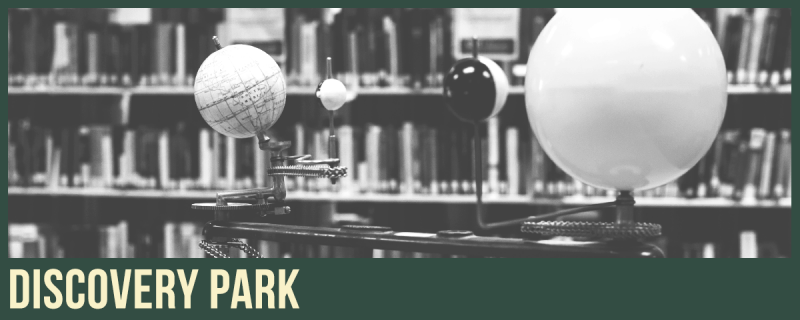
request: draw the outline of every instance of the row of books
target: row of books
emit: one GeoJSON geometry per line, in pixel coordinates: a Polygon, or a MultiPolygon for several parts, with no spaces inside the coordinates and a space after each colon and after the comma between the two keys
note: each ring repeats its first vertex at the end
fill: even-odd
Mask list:
{"type": "Polygon", "coordinates": [[[774,85],[791,82],[791,8],[720,8],[718,9],[696,9],[699,15],[704,19],[715,34],[722,49],[728,71],[729,83],[745,84],[774,85]]]}
{"type": "MultiPolygon", "coordinates": [[[[324,72],[325,57],[334,57],[334,74],[349,87],[440,87],[444,75],[455,60],[471,52],[471,35],[484,36],[478,46],[481,53],[500,62],[514,85],[522,85],[529,51],[546,24],[555,13],[554,9],[260,9],[8,9],[9,26],[8,55],[9,85],[30,87],[55,86],[193,86],[193,73],[214,49],[211,37],[218,34],[224,45],[239,43],[254,45],[272,55],[283,67],[289,85],[316,86],[324,72]]],[[[714,32],[724,53],[731,83],[773,85],[791,82],[791,9],[743,8],[696,9],[714,32]]]]}
{"type": "MultiPolygon", "coordinates": [[[[128,221],[122,221],[113,225],[102,225],[94,227],[80,227],[61,229],[52,225],[36,223],[8,223],[8,258],[198,258],[209,258],[198,245],[202,239],[202,223],[192,222],[178,222],[168,221],[163,223],[163,233],[151,232],[128,233],[128,221]]],[[[300,245],[259,240],[237,239],[255,248],[263,258],[420,258],[441,257],[440,255],[369,249],[360,249],[319,245],[300,245]]],[[[232,249],[228,251],[232,258],[248,258],[246,253],[237,249],[232,249]]]]}
{"type": "MultiPolygon", "coordinates": [[[[775,242],[759,242],[757,236],[757,231],[747,230],[740,232],[738,247],[739,258],[786,258],[787,256],[782,253],[775,242]]],[[[683,243],[683,258],[717,258],[730,257],[723,254],[720,243],[710,242],[701,242],[697,243],[683,243]]]]}
{"type": "MultiPolygon", "coordinates": [[[[266,175],[269,156],[258,148],[257,140],[227,138],[207,128],[190,129],[181,122],[173,129],[97,125],[51,129],[24,121],[9,122],[8,159],[8,186],[60,188],[65,187],[184,190],[242,189],[269,186],[271,179],[266,175]]],[[[343,125],[338,128],[338,154],[350,174],[335,185],[324,179],[286,177],[288,191],[440,195],[475,193],[473,151],[475,132],[470,126],[459,124],[444,128],[404,121],[399,125],[343,125]]],[[[723,130],[706,156],[684,176],[662,187],[637,193],[639,197],[719,197],[739,200],[791,198],[791,133],[789,129],[775,131],[753,128],[723,130]]],[[[550,160],[528,128],[502,127],[495,117],[482,128],[484,194],[557,198],[576,195],[593,196],[611,196],[611,192],[591,187],[573,179],[550,160]]],[[[312,129],[298,122],[278,138],[293,142],[292,154],[309,154],[316,158],[327,158],[327,129],[312,129]]]]}
{"type": "Polygon", "coordinates": [[[128,222],[124,220],[112,225],[102,225],[92,228],[81,226],[75,226],[65,229],[60,229],[54,225],[30,223],[8,223],[8,250],[9,258],[57,258],[88,257],[111,258],[125,258],[140,257],[136,252],[143,249],[129,241],[129,231],[128,222]]]}

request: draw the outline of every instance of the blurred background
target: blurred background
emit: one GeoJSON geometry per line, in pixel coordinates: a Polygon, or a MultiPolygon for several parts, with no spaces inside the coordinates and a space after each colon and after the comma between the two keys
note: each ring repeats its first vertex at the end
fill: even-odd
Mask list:
{"type": "MultiPolygon", "coordinates": [[[[265,157],[254,140],[230,140],[212,130],[201,118],[193,99],[193,74],[214,48],[211,37],[217,35],[223,44],[249,44],[266,51],[280,64],[288,83],[285,113],[269,133],[272,139],[293,141],[292,153],[327,156],[327,114],[313,96],[328,56],[333,58],[333,72],[358,97],[336,113],[340,157],[351,174],[335,186],[325,179],[286,179],[293,214],[268,221],[313,226],[368,224],[387,226],[397,231],[428,232],[450,229],[476,229],[471,154],[474,131],[448,113],[441,99],[443,75],[456,60],[471,54],[471,36],[479,36],[478,50],[504,68],[513,86],[505,110],[482,127],[486,203],[491,220],[530,216],[564,208],[614,200],[613,194],[581,184],[555,166],[534,139],[525,112],[523,84],[529,51],[556,8],[471,9],[8,9],[8,141],[9,257],[205,257],[197,245],[204,224],[213,214],[190,210],[192,202],[211,202],[217,191],[265,186],[265,157]]],[[[728,111],[717,141],[698,165],[674,183],[636,194],[638,221],[662,223],[664,236],[648,240],[662,248],[669,257],[790,257],[791,168],[791,11],[787,9],[694,9],[717,37],[727,63],[729,83],[728,111]]],[[[430,254],[248,241],[266,257],[440,257],[430,254]]],[[[610,212],[595,212],[566,218],[601,221],[614,219],[610,212]]],[[[518,230],[508,229],[482,234],[520,237],[518,230]]],[[[237,219],[258,221],[253,215],[237,219]]]]}

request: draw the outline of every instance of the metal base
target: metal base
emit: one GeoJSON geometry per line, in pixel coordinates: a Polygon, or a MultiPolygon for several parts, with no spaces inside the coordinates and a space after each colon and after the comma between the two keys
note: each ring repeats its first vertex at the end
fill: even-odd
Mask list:
{"type": "Polygon", "coordinates": [[[204,228],[203,234],[207,237],[256,239],[277,242],[389,250],[471,256],[476,257],[524,257],[547,258],[652,258],[665,257],[657,247],[635,240],[605,241],[564,243],[553,243],[519,239],[475,236],[463,231],[446,232],[438,234],[395,232],[388,228],[378,227],[374,232],[362,229],[310,227],[247,222],[211,221],[204,228]]]}
{"type": "Polygon", "coordinates": [[[555,221],[541,221],[537,222],[525,222],[520,230],[525,233],[551,237],[559,236],[587,238],[626,239],[636,239],[641,238],[656,237],[661,235],[661,226],[657,224],[647,223],[627,223],[623,224],[619,223],[589,222],[555,221]]]}
{"type": "Polygon", "coordinates": [[[260,204],[238,203],[227,203],[227,205],[219,205],[215,203],[197,203],[192,205],[192,210],[209,211],[253,211],[260,210],[268,208],[268,204],[260,204]]]}

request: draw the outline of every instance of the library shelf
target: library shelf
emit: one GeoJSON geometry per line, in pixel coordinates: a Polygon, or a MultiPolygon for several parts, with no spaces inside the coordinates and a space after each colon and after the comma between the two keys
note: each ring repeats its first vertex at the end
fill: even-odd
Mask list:
{"type": "MultiPolygon", "coordinates": [[[[211,201],[215,198],[216,191],[197,191],[129,190],[98,188],[42,188],[8,187],[8,196],[84,197],[109,198],[164,199],[211,201]]],[[[321,192],[291,192],[286,199],[290,202],[331,202],[354,203],[397,203],[420,204],[472,204],[476,201],[473,195],[423,195],[339,193],[321,192]]],[[[713,208],[760,208],[791,209],[791,199],[773,200],[756,200],[739,202],[721,198],[703,198],[697,199],[675,198],[637,198],[637,207],[660,207],[713,208]]],[[[525,196],[513,196],[488,194],[483,198],[486,204],[546,206],[578,206],[613,201],[612,197],[593,197],[573,196],[556,199],[546,198],[535,199],[525,196]]]]}
{"type": "MultiPolygon", "coordinates": [[[[82,86],[46,87],[37,87],[29,88],[8,86],[8,96],[31,95],[100,95],[122,95],[126,94],[139,95],[194,95],[193,88],[188,86],[158,86],[136,87],[86,87],[82,86]]],[[[428,88],[380,87],[378,88],[350,88],[359,96],[440,96],[444,93],[442,88],[428,88]]],[[[774,87],[762,87],[754,85],[732,85],[728,87],[728,94],[733,95],[791,95],[791,84],[774,87]]],[[[313,87],[290,87],[286,90],[288,95],[301,96],[312,96],[317,89],[313,87]]],[[[510,95],[524,95],[524,87],[515,86],[510,89],[510,95]]]]}

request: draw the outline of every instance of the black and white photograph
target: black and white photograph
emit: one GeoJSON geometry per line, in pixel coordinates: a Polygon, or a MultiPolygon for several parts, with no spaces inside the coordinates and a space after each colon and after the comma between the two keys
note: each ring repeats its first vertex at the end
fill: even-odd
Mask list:
{"type": "Polygon", "coordinates": [[[791,258],[791,8],[589,9],[563,8],[8,8],[8,258],[791,258]]]}

